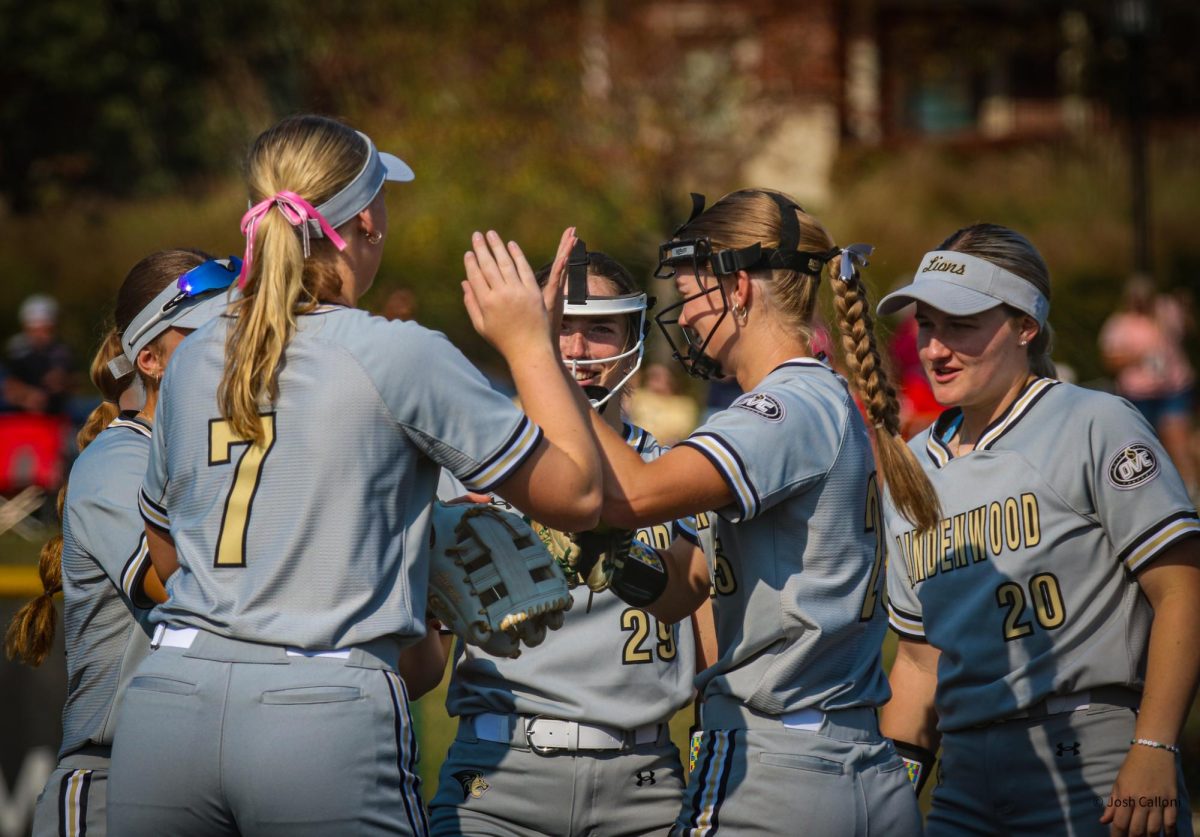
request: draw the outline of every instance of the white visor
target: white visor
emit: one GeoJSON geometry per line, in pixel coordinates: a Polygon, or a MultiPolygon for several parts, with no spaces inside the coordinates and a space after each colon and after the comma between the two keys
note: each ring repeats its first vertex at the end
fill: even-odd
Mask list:
{"type": "MultiPolygon", "coordinates": [[[[414,180],[414,173],[407,163],[394,155],[378,151],[369,137],[361,132],[357,132],[367,145],[368,154],[363,167],[353,180],[337,193],[315,209],[336,229],[367,207],[379,192],[385,181],[406,182],[414,180]]],[[[318,219],[308,219],[309,235],[314,238],[324,237],[324,233],[318,219]]]]}
{"type": "Polygon", "coordinates": [[[579,367],[610,366],[632,356],[637,356],[633,366],[603,397],[592,401],[593,406],[598,409],[608,402],[632,377],[640,368],[643,359],[645,339],[645,317],[648,304],[647,293],[632,293],[613,297],[588,297],[584,303],[571,304],[564,299],[563,316],[593,317],[629,315],[640,315],[636,327],[635,341],[632,347],[616,355],[601,359],[563,359],[563,364],[575,373],[579,367]]]}
{"type": "Polygon", "coordinates": [[[984,259],[955,251],[931,251],[924,256],[912,283],[885,296],[877,306],[878,314],[893,314],[912,302],[920,301],[948,314],[966,316],[982,312],[1005,303],[1031,316],[1041,325],[1045,324],[1049,311],[1049,301],[1032,283],[984,259]]]}

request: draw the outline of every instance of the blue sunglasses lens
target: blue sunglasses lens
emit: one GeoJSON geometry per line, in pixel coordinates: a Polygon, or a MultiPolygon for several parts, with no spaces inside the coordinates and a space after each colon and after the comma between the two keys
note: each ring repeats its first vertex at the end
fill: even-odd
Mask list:
{"type": "Polygon", "coordinates": [[[231,256],[225,259],[207,261],[179,277],[176,288],[189,298],[209,291],[228,288],[241,272],[242,263],[240,259],[231,256]]]}

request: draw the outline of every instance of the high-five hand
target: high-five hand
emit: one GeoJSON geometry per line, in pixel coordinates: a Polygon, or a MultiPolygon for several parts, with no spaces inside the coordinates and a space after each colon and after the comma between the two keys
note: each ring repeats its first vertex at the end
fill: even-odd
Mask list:
{"type": "Polygon", "coordinates": [[[548,320],[543,296],[529,263],[515,241],[505,244],[496,231],[489,231],[486,236],[476,231],[472,237],[472,249],[463,256],[467,279],[463,282],[464,302],[474,328],[509,361],[531,346],[544,345],[548,335],[548,320]]]}

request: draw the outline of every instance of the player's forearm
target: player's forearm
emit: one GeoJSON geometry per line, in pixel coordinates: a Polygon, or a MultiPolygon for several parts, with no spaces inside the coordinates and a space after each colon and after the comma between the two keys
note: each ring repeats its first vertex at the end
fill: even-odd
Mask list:
{"type": "Polygon", "coordinates": [[[882,734],[892,739],[918,745],[936,753],[940,743],[934,700],[937,679],[936,672],[937,651],[928,646],[916,647],[922,644],[902,639],[899,644],[896,657],[889,676],[892,698],[880,710],[880,726],[882,734]]]}
{"type": "Polygon", "coordinates": [[[598,415],[593,413],[591,423],[600,451],[603,476],[603,505],[601,513],[602,520],[615,526],[633,529],[645,524],[630,501],[628,488],[636,481],[648,466],[634,450],[598,415]]]}
{"type": "Polygon", "coordinates": [[[403,680],[410,700],[416,700],[433,689],[441,682],[446,668],[447,646],[437,627],[433,626],[427,629],[426,637],[402,651],[398,663],[398,672],[403,680]]]}
{"type": "Polygon", "coordinates": [[[169,532],[146,523],[147,545],[153,568],[164,585],[179,567],[175,544],[169,532]]]}
{"type": "Polygon", "coordinates": [[[544,351],[527,357],[512,370],[522,406],[529,418],[543,430],[548,446],[546,461],[538,466],[537,471],[543,490],[539,492],[539,504],[549,504],[552,508],[529,509],[540,519],[569,531],[588,530],[596,524],[602,498],[601,464],[588,414],[593,412],[579,394],[577,387],[563,376],[561,364],[548,344],[544,351]]]}
{"type": "Polygon", "coordinates": [[[167,601],[168,597],[163,583],[153,565],[143,574],[142,587],[142,592],[149,600],[157,604],[167,601]]]}
{"type": "Polygon", "coordinates": [[[714,616],[710,599],[702,603],[692,615],[692,624],[696,650],[696,671],[703,671],[715,663],[718,657],[718,650],[714,616]]]}
{"type": "Polygon", "coordinates": [[[677,538],[668,549],[658,553],[668,565],[668,582],[665,590],[658,600],[648,606],[647,610],[661,622],[673,624],[689,617],[705,604],[708,599],[710,583],[703,552],[682,538],[677,538]]]}

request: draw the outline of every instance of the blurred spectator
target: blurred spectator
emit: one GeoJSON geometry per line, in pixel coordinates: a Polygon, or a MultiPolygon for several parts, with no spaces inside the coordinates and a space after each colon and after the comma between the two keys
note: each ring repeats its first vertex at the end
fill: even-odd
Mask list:
{"type": "Polygon", "coordinates": [[[1188,312],[1177,298],[1157,292],[1152,281],[1143,275],[1135,275],[1127,282],[1120,308],[1107,319],[1102,328],[1099,341],[1104,363],[1115,376],[1116,392],[1133,403],[1156,429],[1162,441],[1194,498],[1198,488],[1196,466],[1190,446],[1192,402],[1194,374],[1183,349],[1183,340],[1190,325],[1188,312]]]}
{"type": "Polygon", "coordinates": [[[646,429],[662,444],[671,445],[688,436],[698,425],[699,409],[695,400],[679,391],[671,368],[661,363],[650,363],[643,370],[641,383],[632,394],[629,405],[630,418],[633,423],[646,429]]]}
{"type": "Polygon", "coordinates": [[[19,308],[19,318],[22,331],[9,340],[6,347],[4,364],[7,372],[3,382],[4,400],[10,410],[56,414],[64,412],[70,392],[74,363],[71,351],[57,336],[58,305],[54,299],[45,295],[35,295],[27,298],[19,308]]]}
{"type": "Polygon", "coordinates": [[[901,418],[901,433],[907,440],[930,425],[944,409],[935,399],[919,356],[917,340],[916,305],[908,305],[896,315],[901,318],[895,327],[888,346],[899,397],[901,418]]]}
{"type": "Polygon", "coordinates": [[[415,320],[418,307],[416,294],[410,289],[406,287],[399,287],[390,293],[384,303],[381,315],[388,320],[400,320],[404,321],[415,320]]]}

